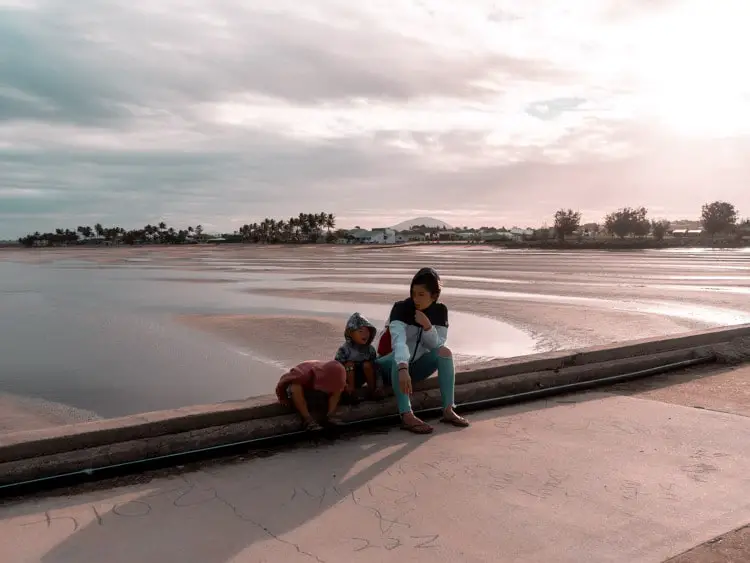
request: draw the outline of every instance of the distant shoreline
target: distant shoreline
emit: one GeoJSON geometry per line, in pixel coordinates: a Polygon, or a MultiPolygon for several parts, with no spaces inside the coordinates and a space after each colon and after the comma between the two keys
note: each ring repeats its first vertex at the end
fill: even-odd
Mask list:
{"type": "Polygon", "coordinates": [[[501,246],[509,248],[528,248],[557,250],[631,250],[677,248],[744,248],[750,246],[750,241],[720,240],[710,240],[695,238],[671,238],[658,241],[651,239],[603,239],[576,241],[489,241],[483,244],[491,246],[501,246]]]}
{"type": "Polygon", "coordinates": [[[99,245],[87,244],[76,244],[60,246],[41,246],[29,248],[17,243],[0,244],[0,251],[46,252],[57,251],[131,249],[188,249],[225,248],[229,249],[248,248],[346,248],[354,250],[375,250],[422,246],[451,246],[488,247],[514,249],[569,250],[633,250],[683,248],[706,248],[729,249],[750,247],[750,240],[739,240],[696,238],[684,238],[670,237],[659,241],[652,239],[627,239],[605,238],[560,241],[556,240],[541,241],[537,240],[520,241],[506,240],[473,241],[457,240],[425,241],[416,241],[388,244],[377,244],[293,243],[215,242],[196,244],[176,244],[164,243],[99,245]]]}

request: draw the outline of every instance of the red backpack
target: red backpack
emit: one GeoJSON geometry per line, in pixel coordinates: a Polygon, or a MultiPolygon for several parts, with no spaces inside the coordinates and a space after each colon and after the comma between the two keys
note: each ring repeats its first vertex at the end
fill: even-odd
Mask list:
{"type": "Polygon", "coordinates": [[[392,345],[390,332],[388,326],[387,326],[382,334],[378,343],[377,352],[378,357],[386,356],[392,352],[392,345]]]}

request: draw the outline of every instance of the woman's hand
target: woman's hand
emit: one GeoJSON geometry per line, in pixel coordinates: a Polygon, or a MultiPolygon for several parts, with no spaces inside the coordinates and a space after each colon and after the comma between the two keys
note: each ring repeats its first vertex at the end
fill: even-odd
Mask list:
{"type": "Polygon", "coordinates": [[[399,367],[399,387],[402,392],[403,393],[411,397],[412,391],[412,381],[407,367],[399,367]]]}
{"type": "Polygon", "coordinates": [[[430,330],[432,326],[430,321],[423,311],[417,309],[415,316],[415,321],[426,331],[430,330]]]}

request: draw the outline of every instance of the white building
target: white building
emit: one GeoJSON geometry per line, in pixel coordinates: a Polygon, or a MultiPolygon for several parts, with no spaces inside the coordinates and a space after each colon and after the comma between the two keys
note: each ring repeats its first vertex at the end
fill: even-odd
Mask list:
{"type": "Polygon", "coordinates": [[[364,229],[352,229],[347,232],[350,238],[347,242],[354,244],[363,244],[370,243],[372,238],[372,232],[368,230],[364,229]]]}
{"type": "Polygon", "coordinates": [[[396,230],[389,228],[376,228],[372,229],[371,242],[375,244],[392,244],[396,243],[396,230]]]}
{"type": "Polygon", "coordinates": [[[482,238],[480,233],[476,231],[460,231],[455,233],[455,238],[459,240],[478,241],[482,238]]]}
{"type": "Polygon", "coordinates": [[[482,240],[488,241],[509,240],[513,240],[514,236],[511,232],[507,231],[497,231],[493,232],[491,231],[487,231],[480,234],[482,240]]]}
{"type": "Polygon", "coordinates": [[[688,237],[697,238],[702,236],[704,232],[702,229],[676,229],[671,232],[671,234],[676,237],[688,237]]]}
{"type": "Polygon", "coordinates": [[[523,240],[527,237],[530,237],[534,235],[534,230],[529,228],[522,228],[514,227],[509,231],[513,239],[518,241],[523,240]]]}
{"type": "Polygon", "coordinates": [[[397,243],[418,242],[426,240],[426,235],[420,232],[414,231],[404,230],[396,233],[395,238],[395,242],[397,243]]]}

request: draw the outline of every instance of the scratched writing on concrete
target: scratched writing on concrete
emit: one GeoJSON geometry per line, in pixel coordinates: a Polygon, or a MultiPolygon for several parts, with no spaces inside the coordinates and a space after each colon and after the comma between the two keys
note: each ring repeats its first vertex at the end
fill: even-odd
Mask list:
{"type": "Polygon", "coordinates": [[[370,549],[384,549],[389,552],[402,547],[409,547],[415,549],[428,549],[438,547],[439,534],[431,534],[420,536],[408,536],[408,538],[394,537],[384,537],[380,542],[358,537],[351,538],[351,541],[356,544],[353,551],[358,552],[370,549]]]}
{"type": "MultiPolygon", "coordinates": [[[[90,504],[85,510],[50,510],[21,524],[24,528],[69,529],[68,534],[77,531],[84,525],[108,526],[120,519],[140,519],[167,516],[170,509],[187,510],[212,503],[225,509],[228,515],[257,528],[264,534],[282,543],[292,546],[301,553],[302,548],[270,530],[266,519],[291,514],[300,515],[301,521],[312,519],[330,507],[348,503],[368,514],[356,533],[347,534],[353,552],[376,549],[388,552],[407,549],[428,549],[438,547],[440,536],[433,530],[416,525],[415,521],[430,521],[424,517],[417,519],[419,500],[428,482],[439,480],[461,486],[480,487],[488,494],[523,494],[545,501],[573,496],[595,498],[602,494],[615,496],[629,503],[637,503],[649,497],[676,503],[680,501],[680,489],[674,482],[655,482],[643,483],[633,480],[610,479],[609,482],[569,475],[565,471],[540,465],[529,468],[504,464],[501,468],[480,457],[458,456],[452,450],[436,451],[431,460],[414,463],[406,461],[398,463],[356,490],[349,489],[334,478],[323,481],[310,480],[291,487],[285,495],[283,489],[279,493],[280,507],[268,514],[255,514],[240,507],[235,497],[209,486],[198,486],[185,476],[169,488],[144,495],[129,501],[90,504]]],[[[712,468],[698,463],[681,469],[688,473],[709,473],[712,468]]],[[[244,492],[262,486],[248,484],[244,492]]],[[[699,451],[695,457],[705,455],[699,451]]]]}
{"type": "MultiPolygon", "coordinates": [[[[420,495],[414,482],[405,485],[371,482],[358,492],[350,490],[343,491],[335,484],[318,487],[311,485],[294,487],[289,496],[291,503],[305,502],[320,506],[327,499],[333,504],[349,500],[357,507],[364,510],[376,525],[376,534],[371,536],[360,534],[356,541],[352,541],[354,551],[379,547],[388,551],[405,548],[422,549],[436,547],[439,535],[414,529],[414,524],[407,519],[408,515],[416,510],[415,500],[420,495]]],[[[157,516],[166,516],[168,508],[188,509],[213,503],[227,507],[229,515],[260,529],[267,535],[281,542],[294,547],[300,553],[307,554],[299,545],[289,541],[272,532],[260,519],[252,517],[214,488],[200,488],[184,480],[186,484],[121,502],[92,504],[82,510],[46,510],[42,516],[20,524],[21,527],[50,528],[59,523],[67,525],[72,534],[89,522],[98,527],[110,526],[118,519],[139,519],[157,516]]],[[[280,509],[289,511],[300,509],[287,503],[280,509]]],[[[403,467],[396,471],[406,472],[403,467]]]]}

